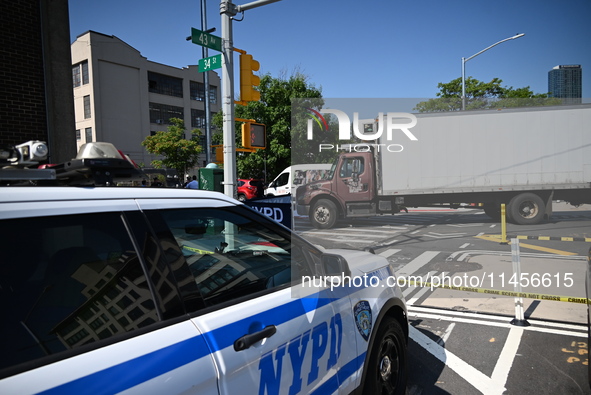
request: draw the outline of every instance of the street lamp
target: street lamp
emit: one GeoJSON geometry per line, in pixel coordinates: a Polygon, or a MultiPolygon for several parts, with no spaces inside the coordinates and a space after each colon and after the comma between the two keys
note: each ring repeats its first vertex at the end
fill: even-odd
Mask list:
{"type": "Polygon", "coordinates": [[[462,57],[462,110],[465,110],[466,101],[465,82],[465,63],[469,60],[475,57],[492,48],[497,45],[509,40],[517,39],[525,35],[524,33],[520,33],[513,36],[500,41],[494,44],[467,58],[462,57]]]}

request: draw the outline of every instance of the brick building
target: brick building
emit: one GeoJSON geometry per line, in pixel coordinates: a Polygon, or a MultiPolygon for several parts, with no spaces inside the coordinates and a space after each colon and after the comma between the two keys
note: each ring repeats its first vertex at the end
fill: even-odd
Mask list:
{"type": "Polygon", "coordinates": [[[55,163],[68,160],[76,156],[76,144],[74,123],[74,106],[72,94],[72,84],[68,0],[0,0],[0,145],[12,145],[31,140],[42,140],[48,143],[50,151],[49,162],[55,163]]]}

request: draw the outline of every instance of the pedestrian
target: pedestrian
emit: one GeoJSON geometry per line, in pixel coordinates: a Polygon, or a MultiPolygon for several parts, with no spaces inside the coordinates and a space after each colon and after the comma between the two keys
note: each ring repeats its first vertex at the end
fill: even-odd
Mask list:
{"type": "Polygon", "coordinates": [[[159,181],[158,177],[154,177],[151,187],[161,187],[164,185],[159,181]]]}
{"type": "Polygon", "coordinates": [[[191,181],[191,177],[189,176],[188,175],[184,184],[183,183],[183,188],[187,188],[187,186],[191,181]]]}
{"type": "Polygon", "coordinates": [[[197,178],[194,174],[194,176],[192,176],[192,180],[186,184],[185,188],[192,189],[199,189],[199,184],[197,180],[197,178]]]}

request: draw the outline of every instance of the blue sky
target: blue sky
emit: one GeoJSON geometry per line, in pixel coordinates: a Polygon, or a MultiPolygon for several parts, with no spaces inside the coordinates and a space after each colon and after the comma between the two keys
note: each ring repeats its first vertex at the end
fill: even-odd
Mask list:
{"type": "MultiPolygon", "coordinates": [[[[436,97],[438,83],[461,77],[461,57],[466,58],[499,41],[519,33],[525,33],[524,37],[503,43],[466,62],[466,75],[485,82],[497,77],[503,80],[503,85],[516,88],[528,86],[536,93],[546,93],[548,71],[558,64],[580,64],[583,68],[583,97],[591,98],[591,0],[500,0],[492,1],[470,0],[283,0],[245,12],[243,20],[233,22],[234,46],[250,53],[261,63],[261,72],[276,77],[290,75],[296,71],[307,75],[311,84],[322,89],[323,96],[329,98],[421,98],[436,97]]],[[[184,39],[190,35],[191,27],[201,28],[200,0],[69,0],[71,40],[89,30],[116,36],[135,48],[149,60],[177,67],[198,64],[202,48],[184,39]]],[[[219,0],[207,0],[207,28],[217,27],[215,35],[221,36],[221,18],[219,14],[219,0]]],[[[253,0],[235,0],[235,4],[246,4],[253,0]]],[[[210,49],[210,56],[218,53],[210,49]]]]}

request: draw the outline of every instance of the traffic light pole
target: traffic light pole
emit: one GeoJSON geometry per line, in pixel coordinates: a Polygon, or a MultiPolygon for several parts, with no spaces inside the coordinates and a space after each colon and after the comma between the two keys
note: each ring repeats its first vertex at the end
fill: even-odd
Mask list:
{"type": "Polygon", "coordinates": [[[230,0],[221,2],[220,7],[222,34],[222,46],[223,51],[222,56],[223,60],[222,65],[222,100],[223,122],[223,149],[224,171],[224,194],[231,197],[236,198],[236,156],[234,118],[234,102],[233,93],[234,89],[233,78],[233,53],[232,30],[232,17],[236,15],[237,11],[236,7],[230,0]]]}
{"type": "Polygon", "coordinates": [[[222,95],[223,129],[224,187],[224,194],[231,197],[236,198],[236,183],[237,179],[236,166],[236,149],[234,119],[234,99],[233,95],[234,89],[233,52],[232,19],[237,13],[279,1],[281,0],[258,0],[241,6],[233,4],[231,0],[221,0],[220,7],[222,35],[222,95]]]}

